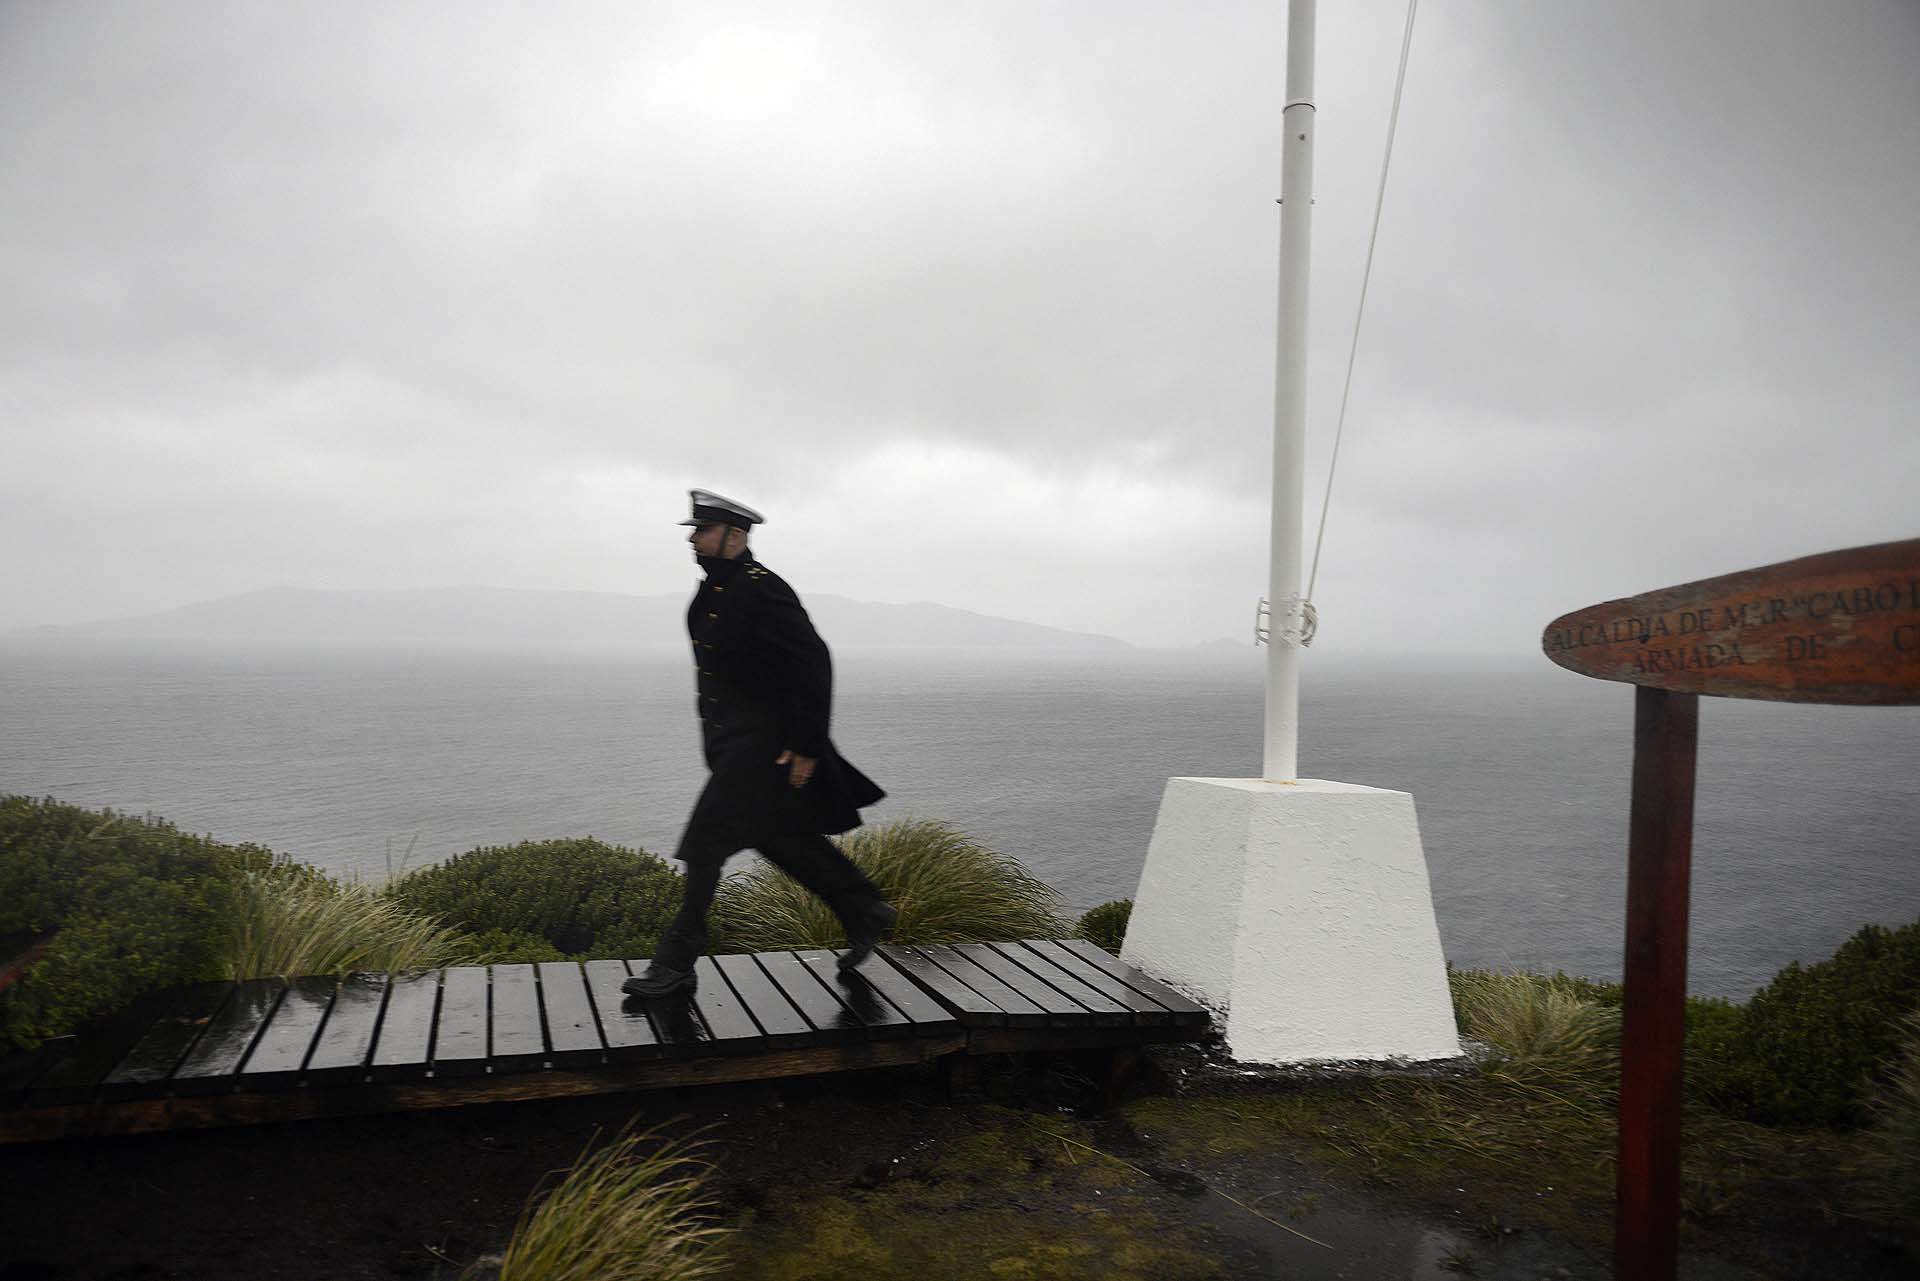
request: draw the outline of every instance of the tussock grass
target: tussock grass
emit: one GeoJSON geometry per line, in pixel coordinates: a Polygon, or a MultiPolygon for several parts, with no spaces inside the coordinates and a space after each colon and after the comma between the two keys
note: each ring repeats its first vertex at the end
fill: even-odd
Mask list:
{"type": "MultiPolygon", "coordinates": [[[[879,886],[900,913],[891,940],[919,944],[1065,936],[1070,929],[1058,914],[1058,894],[1013,859],[986,848],[955,828],[937,821],[909,819],[857,830],[839,839],[842,850],[879,886]]],[[[740,951],[843,947],[847,941],[836,917],[822,901],[773,867],[762,865],[725,881],[713,915],[729,947],[740,951]]]]}
{"type": "Polygon", "coordinates": [[[602,1147],[585,1151],[566,1177],[543,1196],[536,1192],[521,1216],[500,1261],[499,1281],[688,1281],[720,1275],[727,1266],[720,1244],[730,1231],[710,1224],[714,1203],[702,1194],[702,1180],[710,1168],[687,1143],[660,1140],[656,1132],[624,1132],[602,1147]]]}
{"type": "Polygon", "coordinates": [[[1920,1229],[1920,1009],[1902,1021],[1903,1040],[1883,1083],[1867,1097],[1872,1123],[1863,1136],[1858,1169],[1861,1211],[1871,1217],[1906,1229],[1920,1229]]]}
{"type": "Polygon", "coordinates": [[[1482,1069],[1493,1081],[1579,1100],[1585,1105],[1610,1109],[1616,1091],[1619,1068],[1620,1010],[1594,1002],[1564,984],[1537,975],[1483,971],[1453,971],[1449,976],[1460,1033],[1489,1047],[1492,1053],[1482,1069]]]}
{"type": "Polygon", "coordinates": [[[437,917],[405,907],[373,887],[356,883],[342,884],[311,868],[282,864],[271,869],[241,872],[235,879],[232,924],[221,960],[222,975],[235,979],[344,973],[355,970],[398,970],[480,962],[486,958],[469,938],[444,926],[437,917]]]}

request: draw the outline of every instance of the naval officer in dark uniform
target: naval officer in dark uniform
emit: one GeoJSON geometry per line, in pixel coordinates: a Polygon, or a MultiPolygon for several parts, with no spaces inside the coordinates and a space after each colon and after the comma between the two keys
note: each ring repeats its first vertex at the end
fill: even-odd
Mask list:
{"type": "Polygon", "coordinates": [[[747,532],[764,518],[745,505],[706,491],[693,490],[690,543],[705,576],[688,609],[705,758],[711,774],[691,813],[676,856],[686,868],[683,903],[644,974],[626,981],[625,992],[655,998],[694,987],[693,961],[707,949],[705,922],[725,859],[744,848],[753,848],[825,901],[839,917],[850,944],[840,968],[859,966],[897,916],[872,882],[825,837],[860,825],[859,809],[882,799],[883,791],[837,753],[829,737],[832,675],[830,654],[791,587],[752,556],[747,532]]]}

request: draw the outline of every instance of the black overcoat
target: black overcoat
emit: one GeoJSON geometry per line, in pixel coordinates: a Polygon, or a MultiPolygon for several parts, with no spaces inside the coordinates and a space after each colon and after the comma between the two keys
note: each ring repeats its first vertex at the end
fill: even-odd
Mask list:
{"type": "Polygon", "coordinates": [[[830,655],[791,586],[745,552],[738,559],[698,558],[707,575],[690,604],[687,621],[697,675],[698,705],[705,757],[712,774],[689,821],[690,844],[710,849],[718,857],[773,836],[841,833],[861,824],[858,810],[881,799],[885,793],[837,752],[829,737],[833,673],[830,655]],[[817,759],[816,770],[805,788],[791,788],[788,767],[774,762],[786,750],[817,759]]]}

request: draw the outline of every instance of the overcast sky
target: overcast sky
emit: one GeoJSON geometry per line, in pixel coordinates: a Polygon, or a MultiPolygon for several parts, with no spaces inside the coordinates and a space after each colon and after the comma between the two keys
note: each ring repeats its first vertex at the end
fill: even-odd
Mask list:
{"type": "MultiPolygon", "coordinates": [[[[466,583],[658,593],[692,586],[679,520],[689,486],[717,488],[769,514],[755,548],[802,592],[945,604],[1162,645],[1244,636],[1266,577],[1285,3],[670,4],[112,3],[0,0],[0,628],[131,614],[273,585],[392,588],[466,583]]],[[[1909,0],[1435,3],[1421,9],[1320,579],[1321,651],[1531,653],[1552,616],[1598,600],[1822,550],[1920,534],[1920,7],[1909,0]]],[[[1365,0],[1320,6],[1308,529],[1317,517],[1377,178],[1405,6],[1365,0]]]]}

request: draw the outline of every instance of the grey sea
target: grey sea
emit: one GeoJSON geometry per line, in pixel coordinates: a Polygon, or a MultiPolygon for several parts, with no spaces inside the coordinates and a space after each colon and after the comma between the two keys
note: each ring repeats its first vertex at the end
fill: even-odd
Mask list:
{"type": "MultiPolygon", "coordinates": [[[[669,855],[700,780],[690,673],[683,660],[377,653],[206,655],[99,650],[0,650],[0,790],[162,816],[187,829],[265,845],[339,873],[376,877],[484,845],[583,833],[669,855]]],[[[1623,926],[1632,692],[1534,662],[1513,667],[1320,661],[1312,654],[1303,681],[1302,774],[1409,791],[1415,798],[1444,949],[1454,965],[1555,969],[1617,979],[1623,926]]],[[[1133,893],[1167,776],[1253,776],[1260,766],[1262,666],[1251,652],[1025,657],[847,652],[839,655],[836,743],[891,793],[869,817],[937,816],[1025,863],[1076,910],[1133,893]]],[[[1702,717],[1689,988],[1696,993],[1744,997],[1787,962],[1820,960],[1864,923],[1903,924],[1920,916],[1920,712],[1706,700],[1702,717]]]]}

